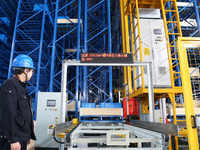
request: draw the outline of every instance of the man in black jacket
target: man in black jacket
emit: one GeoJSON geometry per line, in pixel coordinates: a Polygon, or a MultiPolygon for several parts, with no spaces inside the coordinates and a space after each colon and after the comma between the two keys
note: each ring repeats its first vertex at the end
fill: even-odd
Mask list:
{"type": "Polygon", "coordinates": [[[30,101],[26,88],[26,81],[30,80],[32,76],[34,67],[32,59],[29,56],[21,54],[16,57],[12,62],[12,66],[14,70],[14,76],[9,79],[8,79],[2,84],[0,94],[0,150],[26,150],[27,146],[30,142],[30,139],[36,140],[36,138],[33,130],[34,126],[33,123],[31,106],[30,101]]]}

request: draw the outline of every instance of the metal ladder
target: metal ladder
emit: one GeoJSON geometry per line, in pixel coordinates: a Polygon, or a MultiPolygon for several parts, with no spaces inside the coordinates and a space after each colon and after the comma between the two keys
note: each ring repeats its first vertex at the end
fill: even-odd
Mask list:
{"type": "Polygon", "coordinates": [[[172,88],[180,88],[181,86],[181,79],[180,81],[181,75],[179,69],[179,58],[177,50],[177,46],[176,42],[178,38],[178,37],[182,37],[182,33],[180,23],[177,5],[176,0],[161,0],[161,4],[163,20],[164,21],[165,31],[166,37],[168,41],[167,48],[168,46],[169,63],[170,67],[171,77],[172,88]],[[178,81],[179,86],[176,86],[175,83],[177,83],[178,81]]]}
{"type": "MultiPolygon", "coordinates": [[[[177,88],[182,88],[181,83],[181,75],[179,65],[179,58],[177,50],[177,41],[178,37],[182,37],[182,33],[180,23],[177,5],[176,0],[160,0],[161,3],[162,15],[164,23],[165,31],[166,38],[168,42],[167,43],[168,54],[170,71],[172,89],[177,88]]],[[[173,109],[176,109],[175,94],[175,93],[170,96],[170,98],[174,106],[173,105],[173,109]]],[[[179,148],[178,142],[178,138],[179,137],[175,136],[175,144],[176,150],[180,149],[179,148]]],[[[175,117],[174,120],[174,124],[177,124],[176,113],[176,111],[173,112],[175,112],[173,116],[175,117]]]]}
{"type": "MultiPolygon", "coordinates": [[[[136,1],[133,4],[132,2],[132,6],[128,5],[127,4],[129,1],[126,2],[125,9],[128,11],[125,13],[129,14],[130,19],[131,35],[131,43],[133,50],[133,57],[134,61],[138,61],[142,62],[143,60],[143,53],[142,48],[141,33],[140,26],[139,11],[138,0],[134,0],[136,1]],[[138,59],[137,57],[138,55],[138,59]]],[[[136,76],[136,67],[134,67],[134,85],[134,89],[137,89],[137,84],[136,80],[139,78],[141,78],[142,84],[142,88],[145,88],[144,79],[144,68],[142,67],[141,66],[140,71],[136,76]]]]}

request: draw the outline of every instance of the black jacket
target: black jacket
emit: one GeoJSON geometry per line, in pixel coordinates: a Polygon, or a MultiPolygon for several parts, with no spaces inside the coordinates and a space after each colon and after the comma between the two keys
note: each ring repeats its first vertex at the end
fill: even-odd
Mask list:
{"type": "Polygon", "coordinates": [[[26,90],[26,84],[21,82],[18,78],[14,77],[10,77],[12,78],[6,80],[2,85],[1,87],[0,98],[0,134],[4,135],[8,140],[10,143],[14,143],[19,141],[22,142],[27,142],[31,139],[36,140],[36,138],[33,129],[34,125],[33,124],[32,114],[30,101],[26,90]]]}

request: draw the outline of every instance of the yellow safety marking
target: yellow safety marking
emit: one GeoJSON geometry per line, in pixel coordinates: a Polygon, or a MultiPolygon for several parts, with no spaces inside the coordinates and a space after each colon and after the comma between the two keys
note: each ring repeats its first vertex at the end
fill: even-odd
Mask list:
{"type": "Polygon", "coordinates": [[[144,50],[144,55],[150,55],[150,48],[143,48],[144,50]]]}

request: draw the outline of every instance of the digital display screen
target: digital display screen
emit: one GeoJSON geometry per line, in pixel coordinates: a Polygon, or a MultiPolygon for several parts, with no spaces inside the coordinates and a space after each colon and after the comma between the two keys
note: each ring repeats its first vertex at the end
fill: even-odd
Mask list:
{"type": "Polygon", "coordinates": [[[133,55],[129,53],[82,53],[81,56],[81,63],[133,63],[133,55]]]}
{"type": "Polygon", "coordinates": [[[154,29],[154,34],[161,35],[162,33],[161,29],[154,29]]]}
{"type": "Polygon", "coordinates": [[[56,107],[56,100],[47,100],[47,107],[56,107]]]}

